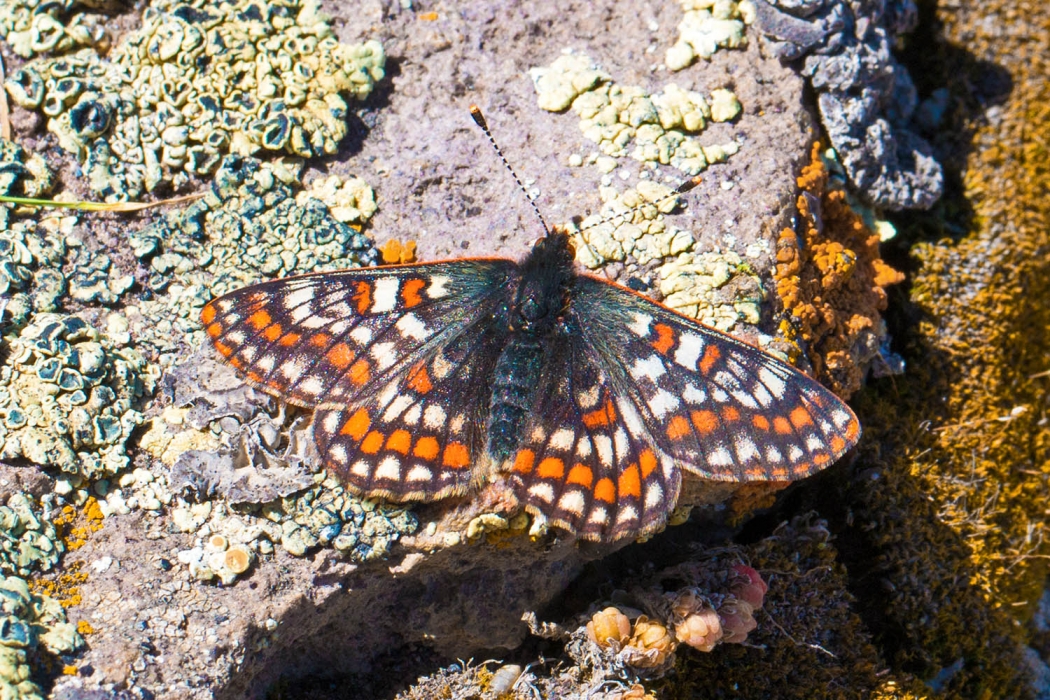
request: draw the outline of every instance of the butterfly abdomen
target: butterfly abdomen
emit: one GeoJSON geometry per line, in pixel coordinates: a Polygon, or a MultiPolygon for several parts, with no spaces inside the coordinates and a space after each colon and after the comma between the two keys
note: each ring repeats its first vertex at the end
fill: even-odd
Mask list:
{"type": "Polygon", "coordinates": [[[544,352],[542,341],[534,336],[523,333],[514,333],[510,338],[499,357],[495,366],[490,404],[488,434],[489,438],[488,452],[498,464],[511,456],[517,447],[525,420],[534,408],[534,399],[543,368],[544,352]]]}

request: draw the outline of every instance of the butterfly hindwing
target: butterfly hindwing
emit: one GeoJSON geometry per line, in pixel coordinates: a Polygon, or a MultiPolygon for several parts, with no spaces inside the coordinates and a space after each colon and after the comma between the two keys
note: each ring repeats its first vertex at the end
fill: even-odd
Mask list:
{"type": "Polygon", "coordinates": [[[474,323],[429,349],[429,353],[386,378],[384,382],[345,406],[327,405],[316,412],[314,431],[315,442],[326,464],[356,493],[401,501],[414,500],[430,501],[464,493],[483,479],[473,471],[481,466],[492,372],[503,343],[506,320],[498,303],[477,307],[478,316],[474,323]]]}
{"type": "Polygon", "coordinates": [[[753,347],[674,312],[631,291],[593,277],[581,276],[576,285],[573,314],[584,338],[601,359],[614,387],[632,402],[654,445],[674,458],[686,469],[706,479],[733,481],[784,481],[802,478],[832,463],[859,439],[859,424],[849,407],[820,384],[790,366],[753,347]]]}
{"type": "Polygon", "coordinates": [[[553,354],[544,373],[548,381],[537,396],[535,417],[525,428],[516,454],[506,468],[520,500],[531,510],[542,514],[553,524],[590,540],[613,540],[650,532],[665,523],[669,507],[677,498],[681,478],[671,459],[647,441],[638,417],[629,403],[615,393],[608,377],[579,336],[567,336],[553,354]]]}

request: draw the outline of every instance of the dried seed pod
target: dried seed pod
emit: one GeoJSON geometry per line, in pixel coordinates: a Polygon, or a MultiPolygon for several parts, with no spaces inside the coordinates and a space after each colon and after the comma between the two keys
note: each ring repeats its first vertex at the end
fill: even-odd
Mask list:
{"type": "Polygon", "coordinates": [[[761,608],[763,604],[764,596],[768,589],[768,585],[763,581],[759,573],[751,567],[741,564],[732,566],[732,571],[736,574],[738,579],[732,586],[730,590],[737,599],[747,602],[753,610],[761,608]]]}
{"type": "Polygon", "coordinates": [[[502,666],[496,670],[491,679],[489,686],[489,691],[497,696],[502,695],[509,692],[522,674],[523,670],[521,666],[516,664],[508,664],[502,666]]]}
{"type": "Polygon", "coordinates": [[[594,614],[586,626],[587,635],[590,640],[603,647],[615,646],[619,649],[631,634],[631,625],[629,619],[618,608],[610,606],[594,614]]]}
{"type": "Polygon", "coordinates": [[[678,641],[703,652],[710,652],[723,637],[723,632],[719,615],[714,609],[706,608],[691,613],[675,626],[675,636],[678,641]]]}
{"type": "Polygon", "coordinates": [[[632,635],[621,653],[625,663],[634,668],[650,670],[659,668],[669,664],[673,658],[673,653],[676,647],[677,643],[663,624],[659,622],[650,620],[643,615],[636,620],[632,635]]]}
{"type": "Polygon", "coordinates": [[[743,600],[728,599],[718,610],[718,615],[720,619],[724,635],[722,641],[726,643],[743,643],[747,638],[748,634],[756,628],[757,624],[752,615],[753,609],[749,603],[743,600]]]}

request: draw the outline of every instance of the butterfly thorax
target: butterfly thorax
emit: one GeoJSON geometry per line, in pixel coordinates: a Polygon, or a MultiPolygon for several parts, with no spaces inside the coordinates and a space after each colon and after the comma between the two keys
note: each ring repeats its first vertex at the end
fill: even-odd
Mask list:
{"type": "Polygon", "coordinates": [[[488,452],[497,464],[509,458],[518,446],[524,421],[535,409],[536,388],[539,384],[550,347],[558,335],[566,332],[564,318],[570,302],[572,284],[576,276],[573,267],[573,250],[564,234],[556,232],[537,242],[530,253],[520,265],[513,305],[508,316],[509,320],[508,337],[495,366],[493,390],[489,409],[488,452]]]}

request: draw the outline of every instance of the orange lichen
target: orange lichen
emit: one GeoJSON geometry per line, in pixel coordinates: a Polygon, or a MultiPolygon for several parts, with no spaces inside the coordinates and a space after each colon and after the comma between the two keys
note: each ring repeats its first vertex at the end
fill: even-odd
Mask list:
{"type": "Polygon", "coordinates": [[[89,497],[79,511],[70,505],[64,506],[53,521],[58,535],[66,545],[67,551],[75,551],[86,544],[91,534],[102,529],[104,516],[98,503],[94,497],[89,497]]]}
{"type": "Polygon", "coordinates": [[[379,247],[380,254],[384,264],[404,264],[416,262],[416,241],[408,241],[403,244],[398,239],[390,239],[386,243],[379,247]]]}
{"type": "Polygon", "coordinates": [[[849,205],[844,191],[828,188],[828,172],[820,157],[820,143],[814,143],[809,164],[803,168],[797,184],[803,191],[796,203],[805,228],[801,236],[787,227],[781,233],[777,245],[776,286],[783,306],[793,320],[788,335],[795,335],[807,345],[809,358],[819,378],[841,395],[849,396],[859,388],[863,377],[864,363],[878,343],[882,313],[888,303],[883,287],[903,281],[903,275],[885,264],[880,257],[878,236],[849,205]],[[819,211],[812,211],[811,196],[820,202],[819,211]]]}
{"type": "Polygon", "coordinates": [[[29,581],[30,589],[36,594],[44,594],[59,601],[63,607],[67,608],[79,605],[82,601],[80,586],[89,579],[87,573],[82,571],[84,561],[76,561],[68,565],[64,571],[29,581]]]}
{"type": "Polygon", "coordinates": [[[79,620],[77,623],[77,631],[83,636],[94,634],[96,631],[90,623],[86,620],[79,620]]]}

